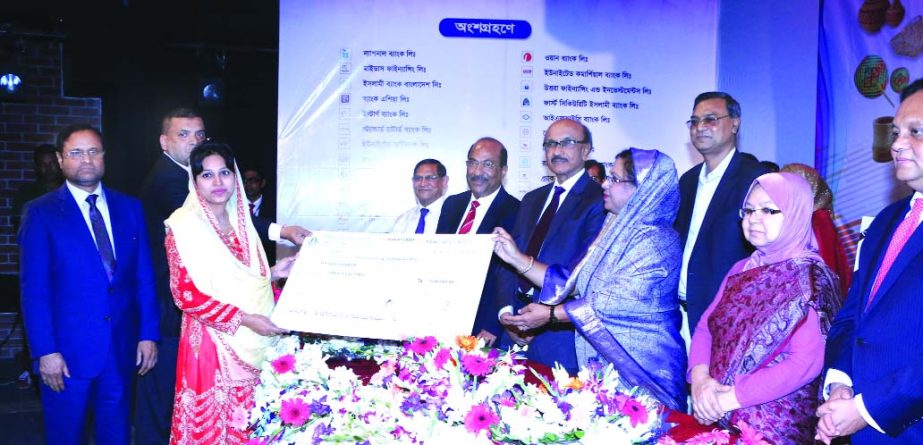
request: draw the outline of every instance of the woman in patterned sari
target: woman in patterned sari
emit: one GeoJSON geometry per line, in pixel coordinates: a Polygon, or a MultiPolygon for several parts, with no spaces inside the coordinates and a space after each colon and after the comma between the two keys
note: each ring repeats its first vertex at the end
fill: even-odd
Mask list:
{"type": "Polygon", "coordinates": [[[281,261],[271,270],[251,220],[239,176],[231,149],[225,144],[205,142],[193,150],[190,157],[191,190],[184,204],[165,221],[167,232],[165,243],[171,275],[171,287],[175,303],[183,312],[182,326],[178,356],[176,390],[170,444],[242,444],[247,442],[245,414],[253,404],[253,389],[258,382],[258,372],[265,352],[283,331],[268,319],[274,304],[270,280],[288,275],[292,260],[281,261]]]}
{"type": "Polygon", "coordinates": [[[708,424],[718,421],[725,427],[746,424],[776,445],[813,443],[819,381],[823,363],[825,338],[840,301],[838,279],[818,254],[812,227],[813,197],[810,185],[800,176],[790,173],[770,173],[759,177],[753,182],[741,210],[744,235],[757,249],[752,255],[736,263],[728,273],[715,298],[696,328],[691,345],[688,376],[691,384],[694,414],[701,423],[708,424]]]}
{"type": "Polygon", "coordinates": [[[545,265],[518,251],[516,244],[503,229],[496,229],[496,251],[498,256],[518,270],[525,277],[542,288],[538,300],[521,309],[516,316],[504,315],[500,321],[520,339],[528,340],[530,331],[549,323],[571,323],[576,328],[575,342],[580,366],[613,364],[623,384],[629,387],[641,387],[671,409],[685,411],[687,399],[684,378],[686,355],[679,332],[681,323],[677,287],[682,252],[678,236],[672,226],[679,206],[678,178],[672,159],[657,150],[633,149],[618,153],[610,176],[604,183],[604,206],[609,213],[603,227],[583,258],[571,271],[566,265],[545,265]]]}

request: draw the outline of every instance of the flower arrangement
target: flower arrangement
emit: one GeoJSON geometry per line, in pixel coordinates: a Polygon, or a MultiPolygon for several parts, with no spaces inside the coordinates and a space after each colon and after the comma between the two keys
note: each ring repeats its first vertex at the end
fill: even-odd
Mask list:
{"type": "Polygon", "coordinates": [[[402,343],[367,343],[349,340],[306,342],[292,335],[279,341],[261,372],[262,383],[255,391],[255,405],[246,421],[253,428],[252,445],[353,443],[374,444],[401,443],[511,443],[518,444],[595,443],[618,444],[654,443],[663,432],[664,422],[660,405],[647,395],[620,387],[618,375],[611,365],[584,367],[575,378],[559,367],[552,370],[550,379],[534,372],[539,384],[526,383],[528,370],[517,357],[518,349],[505,352],[485,348],[481,340],[468,336],[457,337],[455,344],[442,344],[432,337],[414,338],[402,343]],[[376,362],[379,368],[366,383],[346,367],[329,368],[327,360],[334,356],[358,357],[376,362]]]}

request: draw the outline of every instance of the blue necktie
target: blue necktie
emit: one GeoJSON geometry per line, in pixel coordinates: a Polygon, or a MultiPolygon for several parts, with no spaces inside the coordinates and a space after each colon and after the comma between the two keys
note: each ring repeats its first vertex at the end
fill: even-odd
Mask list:
{"type": "MultiPolygon", "coordinates": [[[[560,200],[560,195],[564,192],[564,188],[556,185],[551,200],[539,219],[525,251],[526,254],[534,258],[538,255],[545,240],[553,218],[559,206],[560,200]]],[[[519,280],[520,289],[525,293],[534,287],[531,282],[524,277],[520,275],[519,280]]]]}
{"type": "Polygon", "coordinates": [[[110,283],[114,275],[116,264],[114,253],[107,229],[103,218],[96,205],[98,195],[94,194],[90,194],[85,200],[89,205],[89,216],[98,251],[110,283]]]}
{"type": "Polygon", "coordinates": [[[420,215],[419,219],[418,224],[415,231],[416,234],[420,234],[424,233],[425,225],[425,218],[429,211],[429,209],[425,208],[420,208],[420,215]]]}

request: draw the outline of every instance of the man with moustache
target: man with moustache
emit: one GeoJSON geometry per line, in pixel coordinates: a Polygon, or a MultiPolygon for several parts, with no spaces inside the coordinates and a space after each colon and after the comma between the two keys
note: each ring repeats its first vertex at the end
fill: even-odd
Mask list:
{"type": "MultiPolygon", "coordinates": [[[[543,145],[547,168],[555,175],[555,182],[538,188],[524,195],[511,236],[521,251],[543,264],[572,264],[581,258],[597,235],[605,219],[602,188],[584,169],[585,162],[593,148],[592,135],[587,126],[572,120],[564,119],[552,123],[545,133],[543,145]]],[[[516,343],[529,343],[527,358],[553,367],[556,362],[575,375],[578,371],[573,324],[548,325],[523,334],[512,324],[505,323],[506,314],[501,317],[501,323],[516,343]]],[[[508,303],[512,309],[522,308],[539,296],[541,291],[515,273],[503,268],[499,273],[497,299],[508,303]]]]}
{"type": "Polygon", "coordinates": [[[705,160],[683,174],[680,179],[680,206],[674,226],[683,242],[683,257],[678,291],[685,315],[682,334],[688,348],[690,337],[705,310],[713,299],[726,273],[735,262],[749,255],[754,248],[744,238],[738,213],[750,185],[755,178],[769,171],[754,158],[748,157],[737,150],[737,138],[741,123],[741,106],[733,97],[723,92],[705,92],[696,97],[692,114],[687,123],[692,144],[705,160]]]}
{"type": "Polygon", "coordinates": [[[102,444],[130,444],[129,420],[132,374],[144,375],[157,364],[158,314],[146,227],[141,202],[101,185],[101,179],[105,172],[104,149],[99,131],[89,125],[76,124],[64,128],[58,138],[57,158],[66,181],[63,186],[27,204],[19,234],[23,318],[32,355],[37,361],[41,382],[40,391],[46,437],[50,444],[76,444],[85,442],[84,428],[92,408],[95,442],[102,444]]]}
{"type": "MultiPolygon", "coordinates": [[[[449,196],[443,204],[436,231],[437,234],[489,234],[498,226],[508,230],[512,229],[520,203],[517,199],[507,193],[502,184],[508,169],[507,164],[508,153],[503,144],[494,138],[485,137],[477,140],[469,149],[466,175],[469,191],[449,196]]],[[[510,267],[493,255],[491,260],[481,297],[472,333],[485,339],[489,344],[493,343],[500,334],[502,329],[497,318],[497,312],[500,308],[492,296],[498,269],[510,267]]]]}
{"type": "MultiPolygon", "coordinates": [[[[186,108],[178,108],[168,112],[162,119],[159,141],[163,153],[154,164],[142,187],[140,196],[144,207],[149,232],[150,248],[154,263],[156,289],[161,321],[160,366],[146,376],[138,379],[135,415],[135,439],[137,445],[161,444],[169,442],[176,377],[176,361],[180,333],[181,313],[175,306],[170,288],[170,280],[164,241],[165,237],[164,220],[183,204],[189,192],[189,157],[192,149],[206,138],[205,126],[202,116],[194,110],[186,108]]],[[[254,223],[261,238],[275,241],[282,238],[299,245],[311,232],[298,226],[281,226],[260,218],[254,218],[254,223]]]]}
{"type": "Polygon", "coordinates": [[[876,217],[866,232],[856,271],[844,305],[835,318],[827,338],[825,364],[828,369],[823,387],[827,402],[818,408],[817,438],[829,444],[834,437],[849,436],[853,445],[880,444],[923,444],[923,342],[919,339],[923,331],[923,311],[921,305],[923,274],[923,106],[923,79],[917,79],[903,90],[899,107],[893,121],[891,150],[896,178],[909,186],[914,193],[884,208],[876,217]]]}
{"type": "Polygon", "coordinates": [[[412,185],[417,205],[400,215],[396,220],[390,232],[397,233],[435,234],[437,226],[448,185],[448,180],[446,168],[440,161],[433,159],[423,159],[416,164],[412,178],[412,185]]]}

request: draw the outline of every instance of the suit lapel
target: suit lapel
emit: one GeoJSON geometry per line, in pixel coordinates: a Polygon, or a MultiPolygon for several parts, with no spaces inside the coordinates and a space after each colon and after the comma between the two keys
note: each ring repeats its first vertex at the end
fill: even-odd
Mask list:
{"type": "Polygon", "coordinates": [[[73,231],[73,235],[72,239],[76,242],[76,247],[84,251],[81,255],[78,251],[78,255],[85,256],[89,264],[93,264],[99,272],[105,276],[105,271],[100,258],[96,244],[81,210],[66,185],[62,185],[58,192],[59,209],[61,218],[60,223],[60,227],[64,227],[64,230],[73,231]]]}
{"type": "MultiPolygon", "coordinates": [[[[923,251],[923,225],[920,225],[914,232],[898,254],[882,282],[867,312],[871,311],[878,302],[880,297],[884,295],[895,283],[898,277],[913,259],[923,251]]],[[[910,202],[907,198],[905,205],[896,206],[890,217],[889,229],[886,235],[880,238],[874,247],[876,254],[874,261],[875,267],[870,269],[866,282],[867,288],[864,293],[864,308],[867,303],[871,287],[880,268],[894,232],[903,220],[910,202]]]]}
{"type": "Polygon", "coordinates": [[[106,195],[113,241],[116,264],[115,273],[113,277],[113,282],[120,274],[120,260],[126,256],[129,250],[128,246],[129,234],[125,229],[126,225],[122,223],[127,219],[125,204],[118,196],[106,189],[105,191],[106,195]]]}
{"type": "Polygon", "coordinates": [[[479,234],[487,234],[492,233],[495,227],[499,226],[500,216],[503,214],[502,207],[505,203],[507,194],[502,186],[501,186],[498,191],[497,195],[487,210],[476,232],[479,234]]]}
{"type": "MultiPolygon", "coordinates": [[[[730,196],[735,196],[736,194],[732,193],[737,181],[738,174],[740,169],[740,156],[739,151],[735,151],[728,167],[723,175],[709,204],[704,218],[700,227],[709,227],[717,216],[725,211],[726,199],[730,196]]],[[[743,203],[737,203],[733,205],[739,206],[743,203]]],[[[700,235],[707,232],[700,231],[700,235]]],[[[706,168],[703,163],[702,168],[706,168]]]]}
{"type": "Polygon", "coordinates": [[[523,212],[528,221],[530,222],[523,234],[523,244],[522,249],[525,249],[534,232],[535,229],[542,212],[544,204],[547,199],[548,194],[553,186],[553,183],[552,183],[537,189],[538,191],[535,195],[537,199],[532,200],[526,204],[525,200],[521,205],[520,212],[523,212]],[[523,206],[528,204],[528,207],[523,206]]]}
{"type": "Polygon", "coordinates": [[[567,194],[563,202],[561,202],[551,222],[545,240],[554,239],[566,219],[575,213],[578,206],[583,199],[584,192],[590,180],[588,174],[584,173],[582,175],[567,194]]]}

